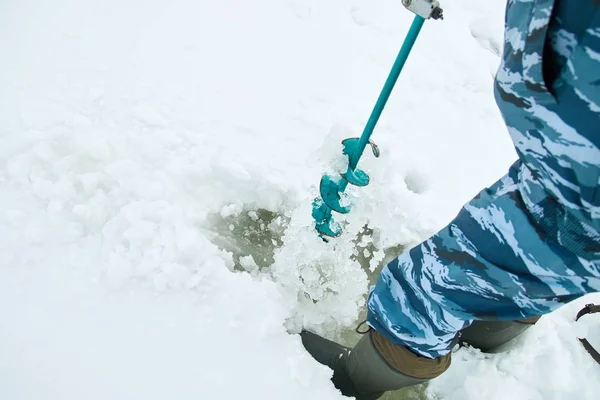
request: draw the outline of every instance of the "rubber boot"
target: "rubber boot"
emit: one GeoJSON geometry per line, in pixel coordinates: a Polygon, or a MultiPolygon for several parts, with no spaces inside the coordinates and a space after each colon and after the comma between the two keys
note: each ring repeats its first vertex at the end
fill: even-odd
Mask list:
{"type": "Polygon", "coordinates": [[[345,396],[352,396],[356,391],[348,373],[346,365],[347,360],[350,353],[351,349],[329,340],[311,332],[306,331],[302,331],[300,335],[304,346],[312,357],[321,364],[327,366],[333,370],[332,381],[335,387],[339,389],[345,396]]]}
{"type": "Polygon", "coordinates": [[[465,343],[471,346],[479,349],[484,352],[496,352],[501,351],[503,346],[522,334],[536,323],[540,317],[536,317],[525,320],[511,321],[475,321],[468,327],[461,332],[460,342],[465,343]]]}
{"type": "Polygon", "coordinates": [[[334,372],[332,381],[343,395],[355,397],[359,400],[374,400],[380,397],[384,392],[423,383],[439,375],[450,366],[450,355],[440,359],[432,360],[417,356],[404,347],[393,344],[375,331],[370,329],[361,339],[353,349],[348,348],[304,330],[301,334],[302,342],[307,350],[318,362],[331,368],[334,372]]]}

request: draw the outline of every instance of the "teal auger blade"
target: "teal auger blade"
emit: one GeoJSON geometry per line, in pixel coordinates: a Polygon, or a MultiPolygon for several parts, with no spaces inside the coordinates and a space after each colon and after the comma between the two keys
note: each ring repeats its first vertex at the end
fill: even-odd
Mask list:
{"type": "Polygon", "coordinates": [[[426,19],[443,19],[443,12],[437,0],[401,0],[404,6],[416,15],[369,118],[360,138],[350,138],[343,141],[343,154],[347,155],[349,160],[347,171],[338,178],[333,178],[326,175],[322,177],[319,190],[321,197],[314,200],[312,214],[315,223],[315,227],[321,237],[327,241],[326,237],[337,237],[341,235],[342,229],[341,224],[333,220],[333,211],[344,214],[350,211],[349,205],[342,205],[343,194],[349,184],[361,187],[368,185],[370,179],[367,173],[357,168],[358,163],[368,143],[372,146],[373,154],[378,157],[380,153],[378,147],[370,140],[371,136],[388,100],[405,63],[426,19]]]}

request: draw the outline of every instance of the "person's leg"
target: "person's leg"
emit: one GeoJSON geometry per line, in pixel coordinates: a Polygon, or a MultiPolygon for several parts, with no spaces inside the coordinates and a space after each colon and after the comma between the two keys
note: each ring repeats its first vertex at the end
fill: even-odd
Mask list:
{"type": "MultiPolygon", "coordinates": [[[[373,400],[378,398],[386,391],[394,390],[423,383],[440,375],[449,368],[451,360],[450,354],[436,359],[431,359],[418,356],[406,348],[389,342],[385,337],[371,328],[352,349],[307,331],[301,333],[302,342],[306,349],[318,362],[331,368],[333,372],[332,383],[346,396],[353,396],[360,400],[373,400]]],[[[465,343],[486,352],[492,352],[520,335],[536,323],[540,317],[514,321],[476,321],[461,332],[460,342],[465,343]]]]}
{"type": "Polygon", "coordinates": [[[450,355],[434,359],[430,359],[418,356],[402,346],[393,344],[374,330],[370,330],[361,339],[354,348],[350,349],[328,340],[310,332],[302,331],[301,336],[305,348],[319,362],[330,367],[334,372],[331,382],[346,396],[354,396],[358,400],[373,400],[379,398],[384,392],[423,383],[442,374],[450,366],[450,355]]]}

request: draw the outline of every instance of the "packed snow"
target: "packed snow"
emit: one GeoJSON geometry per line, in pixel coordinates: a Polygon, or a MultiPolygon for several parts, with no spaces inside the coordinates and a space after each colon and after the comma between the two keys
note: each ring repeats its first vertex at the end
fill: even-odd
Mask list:
{"type": "MultiPolygon", "coordinates": [[[[346,218],[343,237],[326,244],[313,232],[310,210],[321,174],[341,166],[341,139],[359,135],[413,17],[397,0],[223,0],[219,1],[165,0],[3,0],[0,9],[0,399],[342,399],[329,380],[331,372],[306,354],[296,333],[303,327],[346,341],[364,309],[365,296],[382,263],[443,227],[475,193],[502,176],[516,157],[493,99],[492,82],[502,44],[503,0],[444,0],[445,21],[426,23],[373,138],[383,151],[379,160],[367,153],[360,164],[373,178],[368,187],[348,191],[353,210],[346,218]]],[[[545,317],[504,354],[486,355],[466,347],[455,352],[451,369],[427,386],[391,394],[387,398],[469,399],[594,399],[600,389],[600,369],[576,340],[583,334],[600,347],[600,317],[588,316],[575,324],[574,315],[586,302],[600,302],[600,295],[590,295],[545,317]]]]}

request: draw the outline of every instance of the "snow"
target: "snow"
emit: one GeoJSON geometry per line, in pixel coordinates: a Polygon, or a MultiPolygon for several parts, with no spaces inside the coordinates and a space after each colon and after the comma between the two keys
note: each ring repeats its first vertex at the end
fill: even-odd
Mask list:
{"type": "MultiPolygon", "coordinates": [[[[503,1],[444,1],[446,21],[426,24],[373,137],[383,152],[378,160],[367,153],[360,164],[372,177],[370,186],[348,192],[354,206],[341,239],[326,245],[312,231],[310,209],[321,173],[340,165],[340,139],[359,135],[413,16],[395,0],[270,0],[202,2],[187,0],[54,0],[6,0],[0,3],[0,315],[0,399],[129,399],[256,398],[341,399],[329,381],[330,372],[308,357],[295,333],[303,326],[334,337],[353,328],[359,317],[372,274],[361,267],[377,267],[393,253],[419,242],[444,225],[471,196],[503,175],[516,156],[492,98],[491,85],[501,43],[503,1]]],[[[581,305],[600,297],[590,296],[545,317],[505,355],[483,355],[469,348],[457,351],[450,371],[430,384],[426,396],[439,399],[591,399],[600,387],[599,370],[575,338],[582,328],[572,320],[581,305]]],[[[598,318],[588,316],[585,328],[589,338],[600,337],[598,318]]]]}

